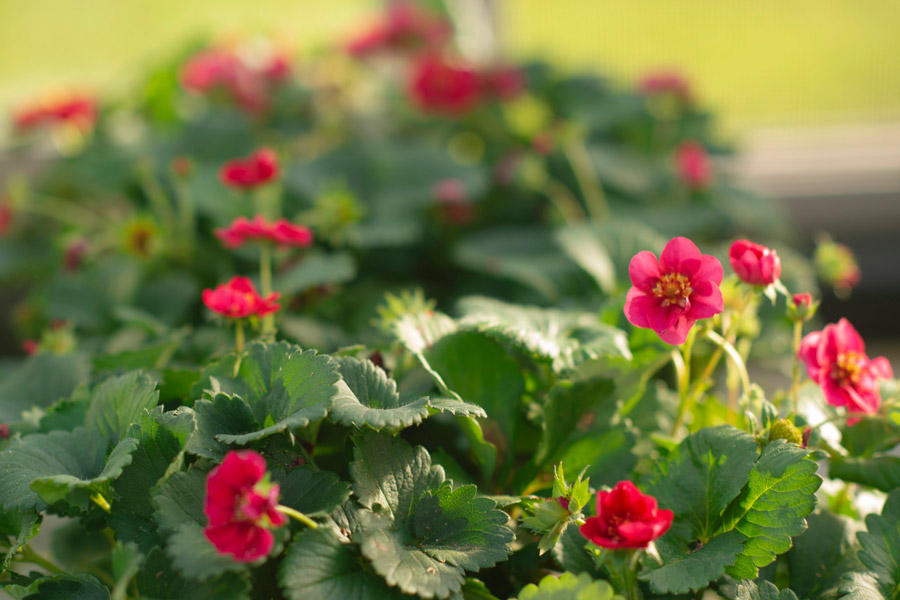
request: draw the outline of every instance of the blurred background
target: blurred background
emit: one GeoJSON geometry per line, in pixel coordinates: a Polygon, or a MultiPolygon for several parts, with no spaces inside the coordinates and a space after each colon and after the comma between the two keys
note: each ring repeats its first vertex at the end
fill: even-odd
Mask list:
{"type": "MultiPolygon", "coordinates": [[[[900,60],[900,3],[896,0],[796,0],[791,2],[723,0],[450,0],[447,4],[456,24],[460,48],[471,55],[500,53],[517,61],[538,57],[572,72],[582,70],[604,74],[617,86],[630,87],[646,72],[671,68],[686,76],[701,104],[717,116],[714,136],[737,149],[725,166],[741,185],[777,199],[800,234],[798,248],[811,254],[815,237],[824,231],[856,252],[863,276],[851,302],[838,304],[826,296],[822,315],[829,321],[847,315],[868,336],[900,335],[900,319],[883,319],[897,304],[900,288],[896,265],[900,255],[900,60]]],[[[353,23],[362,23],[381,7],[375,0],[156,0],[149,2],[110,0],[28,0],[0,0],[0,108],[7,112],[57,85],[109,96],[129,91],[149,70],[196,40],[224,40],[249,33],[265,34],[291,49],[302,66],[304,55],[311,56],[353,33],[353,23]]]]}

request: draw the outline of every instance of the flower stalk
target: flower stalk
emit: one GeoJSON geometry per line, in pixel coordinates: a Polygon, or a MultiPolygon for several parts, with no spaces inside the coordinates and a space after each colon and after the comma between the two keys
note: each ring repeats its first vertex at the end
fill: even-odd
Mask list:
{"type": "Polygon", "coordinates": [[[289,507],[279,504],[274,508],[279,512],[300,522],[312,529],[317,529],[318,527],[317,523],[301,512],[289,507]]]}

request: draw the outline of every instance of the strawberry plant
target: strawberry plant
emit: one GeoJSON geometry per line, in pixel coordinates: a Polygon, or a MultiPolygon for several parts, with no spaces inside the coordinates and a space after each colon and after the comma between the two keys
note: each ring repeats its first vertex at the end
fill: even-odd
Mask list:
{"type": "MultiPolygon", "coordinates": [[[[358,37],[299,66],[271,46],[198,48],[153,72],[133,97],[102,103],[80,95],[38,103],[15,116],[15,149],[23,158],[55,149],[35,173],[12,180],[0,205],[0,274],[25,356],[0,365],[0,585],[16,599],[427,599],[892,598],[898,585],[898,387],[888,360],[867,355],[864,340],[847,320],[819,325],[811,264],[783,241],[784,226],[763,201],[732,187],[711,158],[707,119],[683,79],[664,72],[644,79],[637,93],[616,91],[597,77],[563,75],[549,65],[469,64],[452,50],[452,28],[440,14],[400,1],[358,37]],[[753,363],[762,359],[783,365],[783,382],[754,381],[753,363]],[[872,511],[861,500],[887,496],[882,508],[872,511]]],[[[859,275],[844,247],[826,276],[848,290],[859,275]]]]}

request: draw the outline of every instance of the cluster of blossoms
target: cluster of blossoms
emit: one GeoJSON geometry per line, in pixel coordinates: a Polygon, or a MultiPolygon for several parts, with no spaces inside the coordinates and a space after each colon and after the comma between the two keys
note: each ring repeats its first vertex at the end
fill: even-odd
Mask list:
{"type": "Polygon", "coordinates": [[[206,96],[219,94],[223,96],[249,113],[262,113],[269,107],[272,90],[286,81],[291,74],[291,67],[287,58],[279,52],[265,52],[261,54],[246,50],[227,48],[212,48],[201,52],[191,57],[182,67],[180,73],[180,81],[184,88],[193,93],[206,96]]]}
{"type": "MultiPolygon", "coordinates": [[[[271,273],[271,255],[267,252],[261,252],[261,278],[263,285],[262,293],[258,292],[249,278],[237,276],[216,288],[204,290],[202,300],[209,309],[227,318],[236,320],[265,317],[279,311],[280,293],[267,289],[271,273]]],[[[262,247],[272,244],[282,247],[302,248],[312,246],[313,234],[309,228],[291,223],[284,218],[269,222],[262,214],[256,214],[252,219],[237,217],[228,227],[215,230],[215,234],[227,249],[239,248],[248,242],[255,242],[262,247]]],[[[265,185],[278,177],[280,170],[277,156],[273,150],[263,148],[242,159],[233,160],[225,164],[220,171],[220,178],[224,184],[241,190],[251,190],[265,185]]],[[[238,348],[242,347],[242,328],[239,334],[238,348]]]]}
{"type": "Polygon", "coordinates": [[[349,53],[360,58],[382,55],[402,56],[411,58],[407,87],[412,102],[423,112],[453,116],[464,115],[487,101],[505,101],[517,97],[525,88],[525,77],[519,69],[504,65],[474,66],[451,56],[448,47],[452,37],[452,26],[445,18],[427,11],[413,1],[390,2],[385,14],[347,44],[346,48],[349,53]]]}
{"type": "Polygon", "coordinates": [[[62,124],[71,125],[82,131],[88,131],[93,127],[97,114],[97,108],[95,100],[88,96],[75,94],[60,96],[56,96],[35,102],[17,113],[14,118],[14,125],[17,130],[22,131],[31,130],[42,127],[62,124]]]}

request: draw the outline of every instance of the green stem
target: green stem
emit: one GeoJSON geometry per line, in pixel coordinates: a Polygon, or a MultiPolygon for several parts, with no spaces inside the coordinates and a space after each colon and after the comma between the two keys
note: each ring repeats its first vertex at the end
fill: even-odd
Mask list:
{"type": "Polygon", "coordinates": [[[791,397],[792,407],[792,411],[795,416],[798,412],[799,404],[799,387],[801,371],[799,353],[802,339],[803,321],[796,321],[793,327],[793,355],[792,378],[791,397]]]}
{"type": "Polygon", "coordinates": [[[196,216],[194,208],[187,185],[180,177],[176,177],[174,184],[175,196],[178,209],[179,224],[181,228],[182,236],[181,242],[184,260],[188,260],[192,251],[196,234],[196,216]]]}
{"type": "Polygon", "coordinates": [[[243,319],[237,319],[235,323],[235,349],[237,354],[240,354],[243,350],[245,341],[244,330],[244,323],[243,319]]]}
{"type": "Polygon", "coordinates": [[[745,394],[749,394],[751,385],[747,369],[743,359],[735,347],[721,336],[713,331],[708,331],[706,335],[711,340],[722,347],[738,371],[741,379],[742,389],[745,394]]]}
{"type": "Polygon", "coordinates": [[[608,218],[610,214],[609,206],[589,153],[582,140],[577,139],[565,144],[564,151],[581,189],[583,194],[588,215],[592,221],[608,218]]]}
{"type": "Polygon", "coordinates": [[[176,230],[174,226],[175,222],[174,211],[166,194],[155,175],[151,166],[145,168],[141,169],[141,185],[144,191],[151,203],[161,223],[172,233],[176,230]]]}
{"type": "Polygon", "coordinates": [[[697,331],[696,327],[692,327],[681,347],[681,354],[683,367],[678,383],[680,402],[677,416],[670,435],[675,436],[683,424],[685,417],[691,408],[691,400],[693,395],[689,393],[690,389],[691,371],[691,362],[692,350],[697,331]]]}
{"type": "MultiPolygon", "coordinates": [[[[263,241],[260,245],[260,275],[261,293],[263,297],[267,297],[273,292],[272,285],[272,248],[270,243],[263,241]]],[[[274,322],[274,313],[269,313],[263,317],[261,331],[262,335],[268,335],[274,333],[275,329],[274,322]]]]}
{"type": "Polygon", "coordinates": [[[299,511],[283,505],[277,505],[276,510],[299,521],[312,529],[317,529],[318,527],[317,523],[299,511]]]}
{"type": "Polygon", "coordinates": [[[59,573],[64,573],[65,571],[50,561],[33,550],[30,545],[26,544],[21,551],[21,558],[16,560],[37,565],[45,569],[52,574],[59,573]]]}

